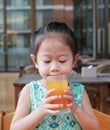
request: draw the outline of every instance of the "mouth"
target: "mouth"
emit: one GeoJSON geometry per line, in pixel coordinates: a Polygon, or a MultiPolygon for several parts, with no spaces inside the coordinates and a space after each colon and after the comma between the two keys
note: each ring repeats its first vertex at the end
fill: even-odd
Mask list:
{"type": "Polygon", "coordinates": [[[65,74],[51,74],[47,76],[54,76],[52,77],[57,76],[61,76],[65,74]]]}
{"type": "Polygon", "coordinates": [[[50,78],[55,79],[66,79],[68,77],[66,75],[62,74],[58,74],[54,75],[48,75],[47,78],[52,79],[50,78]]]}

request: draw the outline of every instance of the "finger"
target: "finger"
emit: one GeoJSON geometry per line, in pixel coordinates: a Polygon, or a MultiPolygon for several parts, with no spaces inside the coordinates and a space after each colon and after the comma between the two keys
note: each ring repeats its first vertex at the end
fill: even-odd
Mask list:
{"type": "Polygon", "coordinates": [[[50,96],[46,99],[47,103],[52,103],[50,102],[54,101],[58,100],[62,98],[61,95],[56,95],[58,96],[50,96]]]}
{"type": "Polygon", "coordinates": [[[71,107],[74,106],[75,108],[76,104],[75,102],[72,102],[68,104],[67,103],[67,107],[71,107]]]}
{"type": "Polygon", "coordinates": [[[49,97],[55,90],[54,88],[48,91],[47,92],[45,96],[45,98],[49,97]]]}
{"type": "Polygon", "coordinates": [[[63,98],[67,99],[71,102],[75,101],[74,100],[73,96],[71,95],[63,95],[63,98]]]}
{"type": "Polygon", "coordinates": [[[63,104],[48,104],[47,107],[48,109],[53,110],[61,110],[62,107],[63,109],[63,104]]]}
{"type": "Polygon", "coordinates": [[[67,94],[71,94],[72,96],[72,90],[71,89],[68,89],[64,90],[64,93],[67,94]]]}
{"type": "Polygon", "coordinates": [[[57,114],[61,111],[59,110],[48,110],[46,111],[50,114],[57,114]]]}

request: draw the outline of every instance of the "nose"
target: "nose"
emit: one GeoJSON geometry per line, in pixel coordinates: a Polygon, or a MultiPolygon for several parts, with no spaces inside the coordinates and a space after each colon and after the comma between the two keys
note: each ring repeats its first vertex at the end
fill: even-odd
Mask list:
{"type": "Polygon", "coordinates": [[[60,68],[57,62],[55,61],[54,60],[51,64],[50,71],[51,71],[55,72],[60,70],[60,68]]]}

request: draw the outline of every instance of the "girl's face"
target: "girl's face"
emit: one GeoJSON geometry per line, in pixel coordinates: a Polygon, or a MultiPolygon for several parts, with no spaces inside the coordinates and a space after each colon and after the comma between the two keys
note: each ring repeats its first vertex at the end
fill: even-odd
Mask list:
{"type": "Polygon", "coordinates": [[[40,75],[44,78],[48,76],[59,75],[64,75],[68,76],[71,72],[73,67],[76,62],[76,58],[74,57],[73,56],[71,49],[65,44],[63,40],[60,39],[62,38],[56,37],[52,38],[48,37],[44,39],[40,46],[36,57],[32,56],[31,57],[36,67],[37,68],[38,68],[40,75]]]}

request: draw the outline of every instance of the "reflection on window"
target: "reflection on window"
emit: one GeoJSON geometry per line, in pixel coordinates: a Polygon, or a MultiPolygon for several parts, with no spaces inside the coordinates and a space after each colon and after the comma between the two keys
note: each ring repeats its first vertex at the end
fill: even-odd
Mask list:
{"type": "Polygon", "coordinates": [[[52,5],[53,4],[53,0],[36,0],[36,6],[45,5],[52,5]]]}
{"type": "Polygon", "coordinates": [[[52,20],[53,16],[53,0],[49,1],[51,0],[36,0],[36,24],[37,28],[38,28],[43,25],[47,23],[52,20]]]}
{"type": "Polygon", "coordinates": [[[76,0],[74,2],[74,27],[75,31],[78,41],[78,49],[80,53],[87,53],[92,55],[93,43],[93,22],[92,20],[93,16],[92,16],[93,14],[91,1],[90,0],[86,1],[88,0],[84,0],[79,2],[76,0]]]}
{"type": "Polygon", "coordinates": [[[53,11],[49,11],[48,10],[44,11],[37,11],[36,16],[36,21],[37,27],[39,27],[46,24],[47,23],[52,20],[53,15],[53,11]]]}
{"type": "Polygon", "coordinates": [[[30,12],[25,10],[23,11],[8,11],[7,14],[7,25],[8,29],[15,29],[19,30],[28,29],[30,28],[30,24],[29,21],[30,23],[29,15],[30,17],[30,12]]]}
{"type": "Polygon", "coordinates": [[[14,6],[18,7],[22,6],[26,6],[30,5],[30,0],[7,0],[6,2],[7,6],[9,6],[16,7],[14,6]]]}

